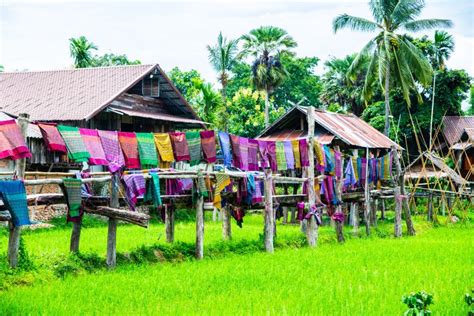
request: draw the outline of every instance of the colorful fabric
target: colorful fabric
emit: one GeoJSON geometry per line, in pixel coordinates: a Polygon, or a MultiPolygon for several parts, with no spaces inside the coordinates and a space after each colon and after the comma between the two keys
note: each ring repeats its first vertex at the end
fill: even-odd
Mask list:
{"type": "Polygon", "coordinates": [[[359,158],[358,161],[359,168],[360,172],[359,171],[360,179],[360,183],[361,185],[365,185],[365,183],[367,175],[367,159],[365,158],[359,158]]]}
{"type": "Polygon", "coordinates": [[[162,204],[161,196],[160,191],[160,181],[159,176],[157,172],[150,172],[149,175],[150,175],[150,179],[147,184],[146,191],[146,193],[144,199],[145,202],[152,201],[155,207],[161,206],[162,204]]]}
{"type": "Polygon", "coordinates": [[[304,167],[309,167],[308,145],[308,144],[306,139],[300,139],[299,141],[299,145],[301,161],[301,166],[304,167]]]}
{"type": "Polygon", "coordinates": [[[63,181],[64,188],[63,192],[66,198],[68,209],[67,218],[67,222],[80,222],[83,214],[82,201],[81,193],[82,183],[81,179],[71,178],[64,178],[63,181]]]}
{"type": "Polygon", "coordinates": [[[135,211],[135,207],[138,200],[138,198],[142,198],[146,192],[146,183],[143,174],[131,174],[127,175],[124,175],[122,179],[125,187],[126,195],[126,199],[129,206],[132,211],[135,211]]]}
{"type": "Polygon", "coordinates": [[[65,143],[68,150],[68,154],[69,158],[76,162],[86,162],[90,157],[90,155],[86,148],[83,140],[77,127],[61,125],[58,125],[57,127],[65,143]]]}
{"type": "Polygon", "coordinates": [[[295,168],[297,169],[301,168],[301,160],[299,146],[299,141],[297,140],[293,140],[291,141],[293,152],[295,164],[295,168]]]}
{"type": "Polygon", "coordinates": [[[234,167],[242,169],[242,162],[240,146],[240,137],[235,135],[230,135],[230,139],[232,150],[232,163],[234,167]]]}
{"type": "Polygon", "coordinates": [[[31,158],[31,153],[26,145],[25,140],[20,128],[16,123],[15,120],[8,120],[6,121],[0,121],[0,159],[10,158],[14,160],[24,158],[31,158]]]}
{"type": "Polygon", "coordinates": [[[79,132],[83,141],[86,149],[89,153],[90,157],[88,159],[88,163],[92,165],[106,165],[108,164],[103,147],[102,146],[97,130],[81,128],[80,127],[79,132]]]}
{"type": "Polygon", "coordinates": [[[216,183],[214,193],[214,198],[213,203],[216,208],[220,210],[222,207],[222,200],[221,193],[231,182],[230,183],[230,178],[227,174],[223,173],[217,173],[216,175],[215,173],[216,183]]]}
{"type": "Polygon", "coordinates": [[[262,193],[264,189],[263,188],[263,181],[259,180],[255,180],[255,192],[252,198],[252,204],[262,203],[263,201],[263,197],[262,193]]]}
{"type": "Polygon", "coordinates": [[[274,141],[268,141],[267,144],[267,152],[269,160],[271,170],[275,173],[278,169],[277,157],[276,148],[276,142],[274,141]]]}
{"type": "Polygon", "coordinates": [[[190,154],[188,144],[186,138],[186,134],[182,132],[173,132],[175,133],[170,133],[170,136],[173,149],[174,156],[176,161],[189,161],[190,159],[190,154]]]}
{"type": "Polygon", "coordinates": [[[287,167],[287,163],[286,159],[285,150],[283,142],[279,141],[277,141],[276,144],[276,153],[277,165],[278,171],[284,171],[288,169],[287,167]]]}
{"type": "Polygon", "coordinates": [[[229,167],[232,165],[231,141],[228,133],[222,132],[220,131],[218,134],[219,142],[221,150],[223,156],[223,160],[224,166],[229,167]]]}
{"type": "Polygon", "coordinates": [[[108,163],[108,168],[110,172],[114,173],[120,169],[125,166],[125,160],[118,138],[118,133],[115,131],[105,131],[99,130],[98,133],[105,155],[106,159],[108,163]]]}
{"type": "Polygon", "coordinates": [[[357,184],[357,179],[355,175],[355,172],[353,164],[353,159],[348,159],[348,162],[345,170],[344,179],[343,185],[346,189],[357,184]]]}
{"type": "Polygon", "coordinates": [[[356,181],[356,183],[359,179],[359,173],[358,162],[358,158],[354,156],[351,157],[352,167],[354,171],[354,177],[356,181]]]}
{"type": "Polygon", "coordinates": [[[247,204],[251,205],[255,194],[256,189],[256,185],[255,178],[253,174],[249,173],[248,175],[247,173],[246,190],[246,196],[245,200],[247,204]]]}
{"type": "Polygon", "coordinates": [[[198,132],[186,132],[186,138],[188,145],[190,157],[190,162],[191,166],[199,164],[202,160],[203,154],[202,156],[201,140],[200,133],[198,132]]]}
{"type": "Polygon", "coordinates": [[[343,166],[342,161],[342,156],[341,152],[337,151],[334,151],[335,170],[335,173],[336,177],[341,178],[342,176],[342,170],[343,166]]]}
{"type": "Polygon", "coordinates": [[[27,200],[25,187],[23,181],[17,180],[8,180],[6,181],[0,181],[0,197],[8,211],[10,212],[12,220],[14,226],[19,226],[28,225],[32,224],[29,217],[29,213],[27,204],[27,200]]]}
{"type": "Polygon", "coordinates": [[[140,164],[142,169],[147,169],[156,168],[158,165],[158,154],[157,152],[153,134],[151,133],[136,133],[136,136],[138,144],[138,148],[140,164]]]}
{"type": "Polygon", "coordinates": [[[294,170],[295,168],[295,160],[291,141],[285,141],[283,142],[285,155],[287,165],[287,169],[294,170]]]}
{"type": "Polygon", "coordinates": [[[249,162],[248,157],[249,157],[248,153],[249,147],[249,139],[244,137],[240,137],[239,140],[239,145],[241,164],[241,169],[245,171],[248,171],[249,169],[249,162]]]}
{"type": "Polygon", "coordinates": [[[386,180],[390,179],[391,175],[391,158],[389,154],[386,155],[380,158],[380,164],[379,162],[380,170],[380,178],[384,180],[386,180]]]}
{"type": "Polygon", "coordinates": [[[315,139],[314,140],[314,150],[316,161],[316,170],[318,170],[320,172],[324,172],[325,168],[325,157],[323,149],[321,144],[315,139]]]}
{"type": "Polygon", "coordinates": [[[205,130],[207,131],[202,131],[200,132],[202,151],[204,160],[209,164],[217,162],[216,161],[216,145],[215,132],[212,130],[205,130]]]}
{"type": "Polygon", "coordinates": [[[197,181],[197,194],[202,197],[209,197],[208,188],[206,184],[206,181],[203,175],[202,170],[198,170],[197,175],[198,176],[197,181]]]}
{"type": "Polygon", "coordinates": [[[241,229],[242,228],[243,220],[244,215],[245,217],[245,212],[243,208],[234,206],[234,207],[231,208],[231,215],[236,221],[237,227],[238,225],[241,229]]]}
{"type": "Polygon", "coordinates": [[[254,139],[248,139],[248,167],[249,171],[257,171],[258,169],[258,150],[259,144],[258,146],[258,141],[254,139]]]}
{"type": "Polygon", "coordinates": [[[258,151],[260,158],[260,167],[263,169],[268,168],[270,167],[270,163],[268,151],[268,141],[258,140],[258,151]]]}
{"type": "Polygon", "coordinates": [[[44,141],[49,151],[56,151],[64,153],[67,153],[66,145],[59,132],[55,124],[39,123],[38,126],[41,132],[44,141]]]}
{"type": "Polygon", "coordinates": [[[334,151],[327,146],[323,146],[324,153],[325,157],[325,170],[323,170],[327,173],[334,174],[334,151]]]}
{"type": "Polygon", "coordinates": [[[124,156],[125,160],[125,164],[128,169],[139,169],[140,165],[138,149],[138,142],[135,133],[131,132],[118,132],[118,137],[124,156]]]}
{"type": "Polygon", "coordinates": [[[160,156],[160,161],[169,163],[174,162],[173,148],[172,145],[170,135],[167,133],[156,133],[154,134],[153,134],[156,147],[160,156]]]}

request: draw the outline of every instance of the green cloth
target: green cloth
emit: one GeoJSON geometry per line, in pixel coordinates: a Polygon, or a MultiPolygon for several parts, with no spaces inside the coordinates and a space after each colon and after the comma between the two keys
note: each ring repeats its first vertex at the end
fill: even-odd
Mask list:
{"type": "Polygon", "coordinates": [[[82,211],[82,204],[81,189],[82,183],[81,179],[69,178],[63,178],[63,182],[65,190],[66,200],[68,207],[68,221],[75,221],[81,217],[82,211]]]}
{"type": "Polygon", "coordinates": [[[197,173],[198,179],[197,184],[197,188],[198,192],[197,192],[199,196],[207,197],[209,196],[208,189],[206,185],[206,182],[201,169],[197,173]]]}
{"type": "Polygon", "coordinates": [[[154,139],[153,134],[149,133],[136,133],[138,144],[138,148],[140,164],[142,169],[156,168],[158,165],[158,156],[154,139]]]}
{"type": "Polygon", "coordinates": [[[287,164],[285,152],[284,143],[280,141],[277,141],[276,144],[276,153],[277,165],[278,171],[282,171],[287,170],[287,164]]]}
{"type": "Polygon", "coordinates": [[[188,145],[190,156],[190,162],[191,166],[199,164],[202,160],[203,159],[200,134],[199,132],[186,132],[186,138],[188,145]]]}
{"type": "Polygon", "coordinates": [[[71,126],[59,125],[57,127],[67,147],[68,153],[69,158],[76,162],[87,162],[90,155],[86,148],[82,138],[79,131],[79,128],[71,126]]]}
{"type": "Polygon", "coordinates": [[[148,183],[144,200],[146,202],[152,200],[155,207],[162,205],[162,202],[160,192],[160,181],[159,176],[157,173],[153,172],[154,173],[150,173],[151,178],[149,182],[148,183]]]}

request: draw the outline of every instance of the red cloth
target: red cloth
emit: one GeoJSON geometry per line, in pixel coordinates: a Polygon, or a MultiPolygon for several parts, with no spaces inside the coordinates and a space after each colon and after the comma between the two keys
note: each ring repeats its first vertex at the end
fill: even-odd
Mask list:
{"type": "Polygon", "coordinates": [[[240,148],[240,137],[235,135],[230,135],[232,151],[233,159],[233,166],[237,168],[242,168],[242,160],[240,148]]]}
{"type": "Polygon", "coordinates": [[[118,132],[118,137],[122,150],[124,154],[126,167],[130,169],[140,169],[140,163],[138,155],[138,142],[135,133],[131,132],[118,132]]]}
{"type": "Polygon", "coordinates": [[[190,159],[190,155],[189,148],[187,142],[185,133],[181,132],[175,132],[170,134],[172,145],[175,158],[176,161],[189,161],[190,159]]]}
{"type": "Polygon", "coordinates": [[[67,147],[58,130],[55,123],[38,123],[38,126],[42,134],[45,143],[47,147],[50,151],[56,151],[60,152],[67,153],[67,147]]]}
{"type": "Polygon", "coordinates": [[[81,128],[80,127],[79,131],[84,143],[86,148],[90,155],[88,159],[88,163],[92,165],[108,165],[108,162],[106,158],[104,150],[98,134],[97,130],[81,128]]]}
{"type": "Polygon", "coordinates": [[[202,149],[204,158],[207,163],[215,163],[216,161],[216,143],[215,134],[213,130],[208,130],[200,132],[202,149]]]}
{"type": "Polygon", "coordinates": [[[10,158],[14,160],[24,158],[31,158],[31,154],[25,142],[24,137],[19,127],[14,120],[9,120],[5,121],[0,121],[0,159],[10,158]]]}

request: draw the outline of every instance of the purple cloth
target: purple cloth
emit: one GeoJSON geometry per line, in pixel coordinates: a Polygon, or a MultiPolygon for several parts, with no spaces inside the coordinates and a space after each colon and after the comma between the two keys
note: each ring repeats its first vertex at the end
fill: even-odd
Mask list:
{"type": "Polygon", "coordinates": [[[258,152],[259,144],[257,140],[253,139],[248,139],[248,159],[249,171],[257,171],[258,169],[258,152]]]}
{"type": "Polygon", "coordinates": [[[297,202],[297,220],[301,221],[303,220],[305,215],[304,212],[305,203],[303,202],[297,202]]]}
{"type": "Polygon", "coordinates": [[[335,173],[336,177],[341,178],[342,176],[342,157],[341,152],[337,151],[334,151],[335,163],[335,173]]]}
{"type": "Polygon", "coordinates": [[[360,184],[363,186],[365,186],[365,182],[367,174],[367,159],[365,158],[360,158],[361,166],[361,171],[359,176],[360,178],[360,184]]]}
{"type": "Polygon", "coordinates": [[[258,140],[258,150],[260,158],[260,167],[263,169],[268,168],[270,167],[268,153],[267,155],[268,150],[268,148],[267,150],[268,145],[267,141],[258,140]]]}
{"type": "Polygon", "coordinates": [[[240,159],[241,165],[241,169],[245,171],[249,171],[249,152],[248,154],[249,146],[249,139],[244,137],[240,137],[239,140],[240,159]]]}
{"type": "Polygon", "coordinates": [[[299,142],[300,155],[301,159],[301,163],[302,167],[309,167],[308,147],[308,144],[306,139],[300,139],[299,142]]]}
{"type": "Polygon", "coordinates": [[[135,206],[137,202],[138,198],[142,198],[146,191],[146,183],[143,174],[132,174],[128,175],[124,175],[122,179],[124,183],[126,192],[126,198],[128,203],[131,210],[135,211],[135,206]]]}
{"type": "Polygon", "coordinates": [[[263,202],[263,198],[262,194],[263,188],[263,181],[259,180],[255,180],[255,192],[252,198],[252,204],[261,203],[263,202]]]}
{"type": "Polygon", "coordinates": [[[276,149],[276,142],[274,141],[268,141],[267,144],[267,151],[269,158],[270,166],[271,170],[275,172],[279,169],[277,168],[276,149]]]}
{"type": "Polygon", "coordinates": [[[119,143],[117,131],[108,131],[98,130],[98,134],[104,150],[106,159],[108,162],[108,167],[109,171],[113,173],[125,166],[125,161],[123,153],[119,143]]]}
{"type": "Polygon", "coordinates": [[[355,172],[354,167],[352,161],[352,159],[348,159],[348,162],[345,170],[344,181],[343,185],[345,189],[346,189],[352,186],[356,185],[357,181],[355,177],[355,172]]]}
{"type": "Polygon", "coordinates": [[[291,141],[284,141],[283,144],[284,146],[285,156],[287,164],[287,168],[291,170],[294,170],[295,168],[295,161],[292,144],[291,141]]]}
{"type": "Polygon", "coordinates": [[[191,179],[178,179],[179,186],[182,192],[183,191],[187,191],[192,189],[193,187],[193,180],[191,179]]]}
{"type": "Polygon", "coordinates": [[[332,216],[331,218],[335,221],[341,223],[344,221],[344,213],[340,212],[335,212],[332,216]]]}

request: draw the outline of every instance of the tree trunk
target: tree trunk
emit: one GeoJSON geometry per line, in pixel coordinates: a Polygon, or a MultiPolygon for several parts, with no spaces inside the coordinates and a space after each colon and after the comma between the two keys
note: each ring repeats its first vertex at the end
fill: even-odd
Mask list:
{"type": "Polygon", "coordinates": [[[228,132],[228,120],[230,115],[229,114],[229,110],[226,104],[226,98],[227,100],[226,94],[226,90],[227,84],[224,82],[222,82],[222,88],[221,93],[223,105],[225,108],[224,116],[223,121],[224,121],[223,123],[225,132],[228,132]]]}
{"type": "Polygon", "coordinates": [[[433,134],[432,136],[433,126],[433,120],[434,110],[435,94],[436,76],[436,71],[434,71],[433,78],[433,89],[432,102],[431,109],[430,128],[430,132],[429,147],[429,151],[433,150],[432,149],[432,141],[433,134]]]}
{"type": "Polygon", "coordinates": [[[264,115],[265,119],[265,128],[266,128],[270,125],[269,118],[269,106],[270,108],[269,99],[269,92],[268,90],[264,90],[265,92],[265,111],[264,115]]]}
{"type": "Polygon", "coordinates": [[[388,60],[387,61],[385,76],[385,124],[384,133],[387,137],[389,135],[390,123],[390,118],[389,120],[390,112],[390,102],[389,98],[390,78],[390,64],[388,60]]]}

